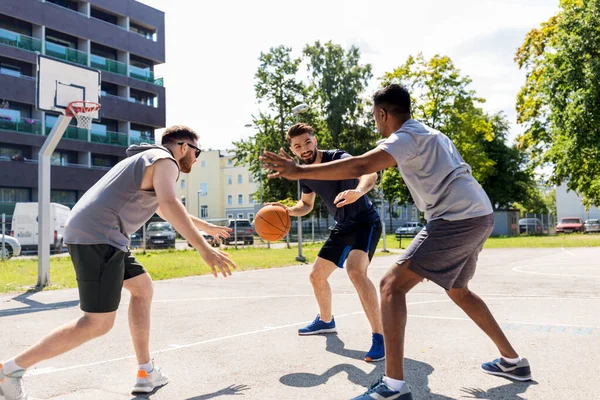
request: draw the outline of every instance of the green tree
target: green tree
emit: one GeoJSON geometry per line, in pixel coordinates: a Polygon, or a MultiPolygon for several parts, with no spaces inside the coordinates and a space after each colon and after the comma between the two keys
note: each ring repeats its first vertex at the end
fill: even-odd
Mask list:
{"type": "Polygon", "coordinates": [[[477,97],[475,92],[468,88],[472,80],[467,76],[462,76],[449,57],[437,55],[426,61],[421,53],[417,57],[410,56],[404,64],[390,72],[385,73],[382,79],[382,84],[397,83],[404,85],[412,95],[412,116],[433,128],[441,131],[451,138],[466,162],[472,166],[473,174],[478,181],[482,182],[493,172],[494,161],[489,158],[484,150],[484,142],[493,140],[494,134],[493,127],[488,117],[477,104],[484,103],[484,99],[477,97]]]}
{"type": "Polygon", "coordinates": [[[311,106],[322,118],[327,131],[323,138],[323,147],[341,148],[351,153],[358,154],[370,149],[374,144],[375,134],[369,128],[365,114],[367,103],[362,99],[363,93],[372,76],[371,64],[360,64],[360,50],[354,46],[345,51],[340,45],[329,42],[322,44],[318,41],[311,45],[305,46],[303,53],[308,62],[307,66],[310,78],[311,106]]]}
{"type": "Polygon", "coordinates": [[[568,188],[582,194],[585,206],[600,205],[600,22],[600,0],[561,0],[559,13],[528,33],[515,58],[520,68],[526,70],[526,80],[517,97],[518,122],[525,126],[525,131],[519,139],[520,145],[529,152],[532,164],[536,166],[547,166],[551,167],[550,182],[557,185],[566,181],[568,188]]]}
{"type": "Polygon", "coordinates": [[[392,227],[392,217],[394,216],[393,207],[397,202],[400,207],[406,204],[413,203],[412,197],[400,174],[398,168],[388,168],[382,174],[383,200],[387,202],[389,207],[390,213],[389,217],[390,221],[390,227],[392,227]]]}

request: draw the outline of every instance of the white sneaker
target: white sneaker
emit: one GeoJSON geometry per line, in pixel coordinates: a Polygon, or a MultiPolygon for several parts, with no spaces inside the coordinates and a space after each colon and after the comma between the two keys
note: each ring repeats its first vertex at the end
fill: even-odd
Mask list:
{"type": "Polygon", "coordinates": [[[136,383],[133,387],[132,394],[139,393],[148,393],[152,392],[155,388],[166,385],[168,382],[168,376],[161,371],[160,368],[155,366],[152,360],[153,367],[152,371],[148,372],[142,369],[138,370],[137,378],[136,383]]]}
{"type": "Polygon", "coordinates": [[[18,370],[11,374],[5,375],[2,370],[2,364],[0,364],[0,399],[11,400],[31,400],[31,399],[26,392],[24,387],[22,378],[26,370],[18,370]]]}

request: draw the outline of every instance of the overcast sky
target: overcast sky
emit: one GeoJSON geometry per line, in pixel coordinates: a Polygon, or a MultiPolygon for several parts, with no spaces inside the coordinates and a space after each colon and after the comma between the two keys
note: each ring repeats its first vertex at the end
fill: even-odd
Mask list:
{"type": "MultiPolygon", "coordinates": [[[[488,112],[505,111],[511,122],[515,121],[515,97],[524,80],[524,73],[517,68],[513,60],[516,48],[522,43],[525,34],[558,11],[558,0],[425,0],[409,2],[396,0],[365,1],[345,0],[306,0],[302,2],[266,0],[218,2],[179,0],[141,0],[146,4],[164,11],[166,15],[166,64],[156,67],[156,76],[164,76],[167,93],[167,125],[186,124],[200,132],[202,148],[229,149],[233,141],[252,134],[251,128],[244,128],[257,108],[254,92],[254,75],[257,69],[259,53],[282,44],[291,47],[298,57],[304,45],[319,40],[323,42],[331,40],[346,47],[356,45],[362,50],[362,62],[372,64],[374,76],[367,94],[371,95],[377,84],[376,78],[402,64],[408,56],[423,52],[426,58],[438,54],[450,56],[458,69],[473,79],[472,88],[488,101],[483,106],[488,112]]],[[[519,129],[513,126],[513,137],[519,129]]]]}

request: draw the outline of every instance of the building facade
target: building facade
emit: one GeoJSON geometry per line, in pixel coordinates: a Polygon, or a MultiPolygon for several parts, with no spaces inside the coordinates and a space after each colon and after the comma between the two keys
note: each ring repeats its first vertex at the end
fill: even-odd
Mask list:
{"type": "Polygon", "coordinates": [[[71,206],[116,163],[125,157],[125,150],[129,144],[154,141],[154,130],[165,126],[165,91],[162,80],[154,77],[154,66],[165,62],[165,22],[164,13],[133,0],[1,0],[0,5],[0,212],[11,214],[16,202],[37,200],[37,155],[59,114],[36,110],[36,65],[38,53],[77,65],[101,70],[101,120],[93,125],[90,132],[76,128],[74,119],[65,132],[52,157],[51,201],[71,206]]]}
{"type": "Polygon", "coordinates": [[[254,180],[249,170],[244,166],[236,166],[232,155],[215,150],[203,151],[189,174],[181,174],[177,187],[180,198],[185,205],[189,213],[203,219],[211,220],[238,219],[254,219],[257,203],[254,197],[259,189],[259,185],[254,180]]]}
{"type": "Polygon", "coordinates": [[[584,206],[581,199],[576,192],[571,191],[567,191],[567,187],[565,183],[556,188],[556,198],[557,216],[558,220],[567,217],[579,217],[584,221],[590,219],[600,219],[600,209],[597,207],[591,207],[588,211],[584,206]]]}

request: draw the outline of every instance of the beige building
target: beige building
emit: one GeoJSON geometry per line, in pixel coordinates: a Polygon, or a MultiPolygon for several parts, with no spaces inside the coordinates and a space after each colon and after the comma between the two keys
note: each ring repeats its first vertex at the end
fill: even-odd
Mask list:
{"type": "Polygon", "coordinates": [[[254,181],[252,175],[245,166],[235,166],[233,155],[222,153],[216,150],[202,152],[189,174],[181,174],[177,187],[178,194],[190,214],[209,220],[228,219],[237,218],[254,220],[256,203],[253,196],[259,189],[258,183],[254,181]]]}

